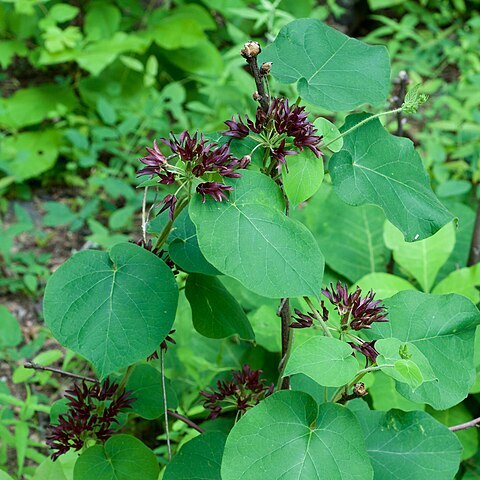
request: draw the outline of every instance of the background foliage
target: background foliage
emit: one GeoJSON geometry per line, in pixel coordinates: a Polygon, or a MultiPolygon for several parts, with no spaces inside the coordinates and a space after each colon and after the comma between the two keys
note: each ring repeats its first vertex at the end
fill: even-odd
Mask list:
{"type": "MultiPolygon", "coordinates": [[[[186,129],[216,132],[225,128],[221,121],[238,112],[254,113],[253,83],[238,52],[245,41],[254,37],[264,45],[275,37],[282,26],[299,17],[317,18],[369,43],[387,45],[392,61],[394,79],[402,69],[432,97],[404,126],[404,134],[413,140],[429,173],[432,186],[444,205],[460,219],[458,229],[449,223],[434,236],[413,244],[405,242],[396,227],[386,221],[384,213],[376,206],[346,207],[325,183],[309,204],[315,208],[303,209],[301,202],[310,196],[308,192],[294,192],[300,205],[293,214],[306,223],[321,245],[327,267],[324,283],[340,279],[377,291],[381,299],[407,289],[436,293],[459,293],[479,303],[480,268],[467,264],[477,205],[480,149],[480,60],[478,54],[480,31],[479,2],[458,0],[316,2],[312,0],[165,2],[126,0],[65,3],[47,0],[7,0],[0,2],[0,90],[0,204],[2,219],[0,234],[0,328],[0,467],[16,478],[40,480],[50,477],[72,479],[73,453],[53,464],[48,460],[43,438],[50,415],[59,415],[62,394],[69,382],[48,372],[36,372],[22,368],[25,360],[88,374],[86,361],[52,341],[42,322],[40,303],[49,274],[75,250],[94,248],[107,249],[120,241],[139,238],[141,197],[135,176],[141,151],[153,138],[186,129]]],[[[228,288],[244,307],[227,324],[216,318],[225,330],[208,329],[189,312],[199,278],[191,275],[184,293],[180,294],[175,340],[167,358],[169,403],[195,419],[206,417],[197,392],[245,362],[262,369],[269,380],[276,381],[280,347],[279,323],[270,323],[279,302],[254,295],[232,279],[208,277],[213,289],[228,288]],[[237,329],[246,313],[256,336],[256,346],[229,335],[237,332],[243,340],[252,338],[251,332],[237,329]]],[[[425,405],[419,392],[406,399],[396,392],[394,379],[380,372],[368,387],[374,409],[425,410],[447,426],[478,417],[479,380],[461,405],[425,405]]],[[[165,447],[159,398],[152,397],[151,401],[137,406],[140,417],[158,419],[153,425],[140,419],[128,428],[154,450],[158,461],[165,464],[165,447]]],[[[462,468],[457,478],[478,478],[476,428],[457,434],[464,448],[462,468]]],[[[362,428],[373,432],[369,449],[378,450],[383,440],[378,430],[385,413],[373,412],[371,416],[358,412],[362,428]]],[[[158,386],[158,368],[139,366],[130,380],[133,391],[145,376],[158,386]]],[[[171,435],[176,450],[197,434],[178,421],[171,435]]],[[[188,216],[177,238],[171,240],[170,253],[175,261],[174,246],[187,249],[190,240],[188,216]]],[[[445,352],[452,367],[445,374],[449,379],[461,365],[462,350],[445,352]]],[[[339,126],[345,115],[331,116],[328,111],[309,106],[314,115],[327,116],[339,126]]],[[[223,418],[210,428],[215,431],[223,423],[227,432],[234,419],[223,418]]],[[[200,258],[195,259],[199,277],[210,265],[200,258]]],[[[224,442],[223,434],[211,431],[211,444],[224,442]]],[[[271,85],[292,97],[294,87],[271,85]]],[[[393,116],[385,125],[393,133],[398,127],[393,116]]],[[[180,473],[171,468],[169,478],[182,478],[180,473]]],[[[162,227],[152,221],[149,226],[152,233],[162,227]]],[[[476,366],[480,369],[480,355],[476,351],[476,366]]],[[[315,94],[313,86],[307,84],[306,91],[315,94]]],[[[226,478],[236,478],[234,469],[226,478]]]]}

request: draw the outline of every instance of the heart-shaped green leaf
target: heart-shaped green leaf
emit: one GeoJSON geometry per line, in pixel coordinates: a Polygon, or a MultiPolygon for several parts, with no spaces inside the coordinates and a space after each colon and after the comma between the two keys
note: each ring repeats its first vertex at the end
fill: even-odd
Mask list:
{"type": "Polygon", "coordinates": [[[135,437],[121,434],[113,436],[103,445],[95,445],[87,449],[78,459],[75,465],[74,472],[74,480],[158,480],[159,468],[155,455],[148,447],[135,437]]]}
{"type": "MultiPolygon", "coordinates": [[[[407,241],[421,240],[432,235],[453,218],[446,208],[438,201],[430,187],[430,181],[419,156],[410,140],[389,134],[377,118],[359,127],[344,138],[344,146],[340,152],[333,154],[329,164],[332,179],[335,190],[342,200],[352,205],[375,204],[382,207],[389,221],[399,228],[407,241]]],[[[355,114],[348,116],[341,130],[343,132],[369,116],[368,114],[355,114]]]]}
{"type": "Polygon", "coordinates": [[[59,342],[89,359],[102,377],[131,364],[151,354],[164,339],[173,324],[178,298],[178,289],[173,274],[163,261],[155,255],[134,244],[117,244],[108,252],[88,250],[77,253],[57,270],[50,279],[46,288],[44,302],[45,321],[59,342]]]}
{"type": "Polygon", "coordinates": [[[460,464],[462,448],[454,433],[426,413],[421,411],[405,412],[394,410],[383,412],[363,410],[355,412],[364,432],[367,448],[375,473],[374,480],[423,480],[427,479],[444,480],[450,480],[454,478],[460,464]]]}
{"type": "Polygon", "coordinates": [[[200,195],[195,195],[190,204],[190,215],[197,228],[198,241],[201,250],[208,262],[223,273],[237,279],[246,287],[256,293],[271,298],[294,297],[305,295],[319,295],[323,276],[324,260],[319,248],[311,233],[300,223],[285,216],[283,212],[284,204],[281,192],[273,180],[263,174],[252,171],[242,171],[242,178],[230,179],[226,182],[234,188],[230,195],[229,201],[217,202],[208,197],[203,204],[200,195]]]}
{"type": "Polygon", "coordinates": [[[273,62],[271,73],[279,82],[288,84],[298,82],[298,94],[307,101],[332,111],[345,111],[352,110],[364,103],[378,104],[386,99],[390,84],[390,68],[387,50],[382,46],[370,46],[358,40],[351,38],[315,19],[301,19],[290,22],[282,28],[274,42],[266,48],[260,60],[273,62]]]}
{"type": "Polygon", "coordinates": [[[310,395],[296,391],[279,391],[263,401],[247,413],[233,428],[228,436],[222,462],[222,480],[262,480],[266,478],[292,480],[368,480],[373,478],[373,471],[366,452],[363,434],[352,412],[346,408],[336,404],[324,404],[319,407],[310,395]]]}

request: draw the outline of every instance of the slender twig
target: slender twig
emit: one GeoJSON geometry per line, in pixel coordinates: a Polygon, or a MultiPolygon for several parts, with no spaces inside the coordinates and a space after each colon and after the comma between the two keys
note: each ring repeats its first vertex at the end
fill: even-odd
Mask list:
{"type": "Polygon", "coordinates": [[[194,429],[200,433],[204,433],[206,431],[203,429],[190,419],[176,412],[171,410],[167,410],[169,416],[170,416],[183,422],[190,427],[194,429]]]}
{"type": "Polygon", "coordinates": [[[319,145],[323,147],[327,147],[342,138],[349,134],[363,125],[375,119],[386,115],[395,114],[402,111],[402,107],[400,107],[395,109],[378,113],[370,116],[361,121],[345,131],[327,143],[319,145]]]}
{"type": "Polygon", "coordinates": [[[166,393],[165,376],[165,351],[163,347],[160,350],[161,375],[162,382],[164,413],[166,438],[168,454],[168,460],[171,461],[171,446],[169,433],[168,412],[167,397],[166,393]]]}
{"type": "Polygon", "coordinates": [[[241,52],[247,63],[254,78],[257,90],[256,97],[258,100],[263,111],[267,112],[269,108],[269,97],[265,90],[264,77],[260,71],[258,64],[257,57],[261,50],[260,45],[256,42],[250,41],[252,42],[247,42],[241,52]]]}
{"type": "Polygon", "coordinates": [[[475,224],[470,246],[469,255],[467,266],[472,266],[480,262],[480,201],[477,201],[476,217],[475,224]]]}
{"type": "Polygon", "coordinates": [[[44,366],[37,364],[33,362],[28,361],[23,364],[24,368],[34,369],[35,370],[48,371],[64,376],[93,383],[99,383],[101,382],[97,379],[65,371],[57,368],[44,366]]]}
{"type": "Polygon", "coordinates": [[[290,355],[293,343],[293,333],[290,327],[291,321],[291,311],[288,297],[281,300],[281,302],[277,314],[281,319],[281,331],[282,357],[279,366],[279,376],[278,385],[280,390],[288,390],[290,387],[290,378],[283,375],[288,359],[290,355]]]}
{"type": "MultiPolygon", "coordinates": [[[[392,102],[393,106],[397,108],[401,107],[405,100],[406,88],[409,82],[409,77],[406,71],[402,70],[399,73],[395,81],[398,85],[397,94],[393,97],[392,102]]],[[[403,136],[404,130],[404,121],[403,112],[399,111],[396,115],[397,123],[397,127],[395,135],[399,136],[403,136]]]]}
{"type": "MultiPolygon", "coordinates": [[[[24,368],[29,368],[42,371],[49,371],[58,374],[62,376],[76,379],[81,380],[88,382],[95,383],[100,383],[100,380],[76,374],[52,367],[48,367],[37,364],[33,362],[28,361],[24,363],[24,368]]],[[[204,429],[203,429],[194,422],[185,416],[171,410],[168,410],[168,415],[174,418],[183,422],[200,433],[204,433],[204,429]]]]}
{"type": "Polygon", "coordinates": [[[467,422],[449,427],[449,430],[454,432],[457,431],[468,429],[474,427],[480,427],[480,417],[479,417],[467,422]]]}
{"type": "Polygon", "coordinates": [[[142,203],[142,227],[141,225],[142,231],[142,235],[144,243],[146,246],[147,240],[146,238],[147,222],[146,206],[147,200],[148,187],[147,185],[144,189],[144,193],[142,203]]]}

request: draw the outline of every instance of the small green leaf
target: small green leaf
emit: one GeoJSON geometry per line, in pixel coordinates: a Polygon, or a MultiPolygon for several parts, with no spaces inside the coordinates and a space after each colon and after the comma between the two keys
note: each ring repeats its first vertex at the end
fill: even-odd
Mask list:
{"type": "Polygon", "coordinates": [[[309,339],[303,343],[294,347],[284,372],[286,376],[302,373],[306,375],[319,384],[324,386],[337,387],[349,383],[356,375],[358,368],[358,363],[356,359],[352,354],[352,348],[346,343],[335,338],[325,337],[319,335],[309,339]]]}
{"type": "Polygon", "coordinates": [[[340,135],[340,131],[335,125],[325,118],[319,117],[314,121],[314,125],[317,129],[317,135],[323,136],[322,142],[319,148],[322,148],[322,145],[328,145],[328,147],[332,152],[336,152],[340,151],[343,145],[343,138],[338,138],[340,135]]]}
{"type": "MultiPolygon", "coordinates": [[[[157,418],[164,413],[164,406],[162,380],[161,373],[155,368],[146,364],[140,364],[135,367],[129,378],[126,386],[126,390],[131,392],[131,397],[136,399],[132,404],[132,411],[143,418],[151,420],[157,418]]],[[[167,407],[175,410],[178,406],[178,400],[174,390],[170,387],[170,381],[166,378],[167,407]]]]}
{"type": "Polygon", "coordinates": [[[135,437],[121,434],[113,436],[103,445],[96,445],[89,448],[83,453],[79,457],[75,465],[74,472],[74,480],[92,480],[92,478],[99,480],[157,480],[160,470],[155,455],[148,447],[135,437]]]}
{"type": "Polygon", "coordinates": [[[195,329],[204,336],[211,338],[224,338],[232,335],[237,334],[244,339],[254,339],[254,333],[247,317],[242,308],[235,298],[231,295],[218,278],[199,274],[190,274],[187,279],[185,289],[185,293],[192,310],[192,318],[195,329]]]}
{"type": "Polygon", "coordinates": [[[416,290],[413,285],[403,278],[387,273],[373,273],[365,276],[354,283],[364,291],[369,291],[371,288],[376,294],[376,298],[385,299],[390,297],[401,291],[410,290],[416,290]]]}
{"type": "Polygon", "coordinates": [[[51,459],[47,458],[37,467],[33,480],[67,480],[67,478],[60,463],[61,462],[55,462],[51,459]]]}
{"type": "Polygon", "coordinates": [[[435,279],[442,266],[447,260],[453,250],[455,243],[455,232],[453,223],[447,224],[432,236],[423,240],[413,243],[409,243],[405,241],[401,232],[388,221],[385,225],[384,235],[385,243],[393,252],[393,257],[397,264],[413,275],[425,292],[429,292],[435,281],[435,279]]]}
{"type": "Polygon", "coordinates": [[[0,332],[0,349],[7,347],[15,347],[21,343],[22,339],[22,334],[19,323],[16,318],[10,312],[4,305],[0,305],[0,323],[1,327],[0,332]]]}
{"type": "Polygon", "coordinates": [[[322,183],[324,175],[323,158],[317,158],[308,148],[296,155],[288,157],[288,174],[283,168],[283,180],[285,191],[290,201],[295,205],[297,205],[302,202],[313,196],[320,187],[322,183]]]}

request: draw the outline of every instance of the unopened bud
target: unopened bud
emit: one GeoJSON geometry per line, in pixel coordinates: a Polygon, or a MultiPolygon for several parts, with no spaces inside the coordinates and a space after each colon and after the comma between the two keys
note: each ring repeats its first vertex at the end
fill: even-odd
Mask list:
{"type": "Polygon", "coordinates": [[[254,41],[250,41],[246,43],[245,43],[243,48],[240,52],[243,57],[246,58],[251,58],[255,57],[261,52],[261,48],[259,43],[254,41]]]}
{"type": "Polygon", "coordinates": [[[253,99],[256,101],[260,101],[262,97],[261,96],[256,90],[252,95],[253,99]]]}
{"type": "Polygon", "coordinates": [[[270,72],[272,64],[272,62],[263,62],[260,68],[260,73],[263,75],[268,75],[270,72]]]}
{"type": "Polygon", "coordinates": [[[240,160],[239,166],[242,170],[243,169],[247,168],[251,161],[251,156],[249,155],[244,155],[240,160]]]}
{"type": "Polygon", "coordinates": [[[362,397],[368,394],[368,392],[366,388],[365,387],[364,383],[360,382],[355,384],[353,390],[354,394],[358,397],[362,397]]]}

